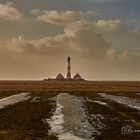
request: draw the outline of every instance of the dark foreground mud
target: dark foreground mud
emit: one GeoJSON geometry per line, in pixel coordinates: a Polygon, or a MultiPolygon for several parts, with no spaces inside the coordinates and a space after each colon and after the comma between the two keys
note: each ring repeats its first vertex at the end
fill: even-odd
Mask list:
{"type": "MultiPolygon", "coordinates": [[[[112,101],[101,98],[102,97],[97,94],[89,94],[82,97],[85,99],[85,106],[87,110],[87,116],[89,116],[88,120],[100,133],[100,135],[92,135],[98,140],[139,140],[140,138],[140,132],[134,132],[136,130],[140,130],[140,111],[123,105],[121,104],[116,103],[112,101]],[[133,128],[128,128],[128,126],[132,127],[133,128]],[[132,131],[134,131],[133,132],[129,132],[129,130],[132,131]]],[[[133,95],[133,99],[135,97],[136,100],[138,96],[133,95]]],[[[131,96],[128,97],[131,97],[132,95],[131,96]]]]}
{"type": "Polygon", "coordinates": [[[55,104],[53,100],[51,100],[56,93],[51,94],[49,93],[45,94],[39,93],[34,93],[30,95],[31,97],[29,100],[12,105],[6,107],[0,110],[0,140],[43,140],[48,138],[49,139],[56,139],[53,137],[54,138],[50,138],[53,136],[48,136],[48,131],[50,127],[49,127],[48,123],[44,123],[43,120],[45,118],[50,118],[52,114],[52,111],[55,110],[55,104]]]}
{"type": "MultiPolygon", "coordinates": [[[[30,93],[30,99],[11,105],[6,106],[0,109],[0,140],[62,140],[139,140],[140,138],[140,120],[140,112],[139,107],[140,101],[140,97],[139,93],[131,93],[127,94],[121,93],[108,93],[108,95],[127,97],[131,99],[135,102],[137,102],[137,109],[133,106],[128,106],[121,103],[115,102],[102,97],[100,93],[90,93],[86,92],[83,94],[77,92],[69,94],[67,93],[33,92],[35,93],[30,93]]],[[[17,92],[9,92],[6,94],[0,93],[0,99],[10,96],[14,94],[20,94],[17,92]]]]}

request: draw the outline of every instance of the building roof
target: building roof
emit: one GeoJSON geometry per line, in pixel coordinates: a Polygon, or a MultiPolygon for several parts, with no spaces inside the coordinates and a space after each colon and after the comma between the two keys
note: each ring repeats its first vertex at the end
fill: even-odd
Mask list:
{"type": "Polygon", "coordinates": [[[78,72],[77,74],[74,74],[76,75],[72,78],[75,80],[81,80],[82,78],[78,72]]]}
{"type": "Polygon", "coordinates": [[[56,79],[64,79],[64,77],[60,72],[56,77],[56,79]]]}

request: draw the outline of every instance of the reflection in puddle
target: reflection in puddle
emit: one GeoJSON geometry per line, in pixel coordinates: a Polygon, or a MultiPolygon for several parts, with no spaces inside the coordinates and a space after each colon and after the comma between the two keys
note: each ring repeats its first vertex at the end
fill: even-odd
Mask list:
{"type": "Polygon", "coordinates": [[[98,133],[96,129],[88,122],[88,118],[86,115],[86,110],[84,107],[84,103],[83,105],[84,100],[83,98],[70,95],[66,93],[60,93],[57,97],[56,99],[57,103],[57,107],[55,112],[50,120],[46,120],[49,122],[51,128],[50,133],[55,134],[58,136],[59,140],[90,140],[95,139],[91,136],[95,133],[99,134],[98,133]]]}

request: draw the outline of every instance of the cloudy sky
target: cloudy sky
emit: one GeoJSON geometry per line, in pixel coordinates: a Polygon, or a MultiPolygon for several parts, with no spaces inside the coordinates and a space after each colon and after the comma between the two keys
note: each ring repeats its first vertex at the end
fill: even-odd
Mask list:
{"type": "Polygon", "coordinates": [[[140,80],[140,4],[140,0],[7,0],[0,0],[0,79],[41,79],[50,77],[54,77],[60,72],[66,76],[66,60],[67,56],[71,56],[72,60],[72,74],[79,73],[86,79],[95,80],[140,80]]]}

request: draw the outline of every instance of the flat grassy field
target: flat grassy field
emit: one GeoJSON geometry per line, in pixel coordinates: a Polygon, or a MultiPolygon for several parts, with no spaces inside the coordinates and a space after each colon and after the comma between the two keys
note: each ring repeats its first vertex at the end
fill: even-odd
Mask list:
{"type": "Polygon", "coordinates": [[[33,91],[39,91],[64,92],[76,92],[74,91],[83,92],[87,91],[90,92],[122,92],[120,93],[129,92],[140,92],[140,82],[138,81],[77,81],[69,80],[71,81],[66,80],[62,81],[50,80],[41,80],[39,81],[0,81],[0,91],[28,91],[32,92],[33,91]]]}

